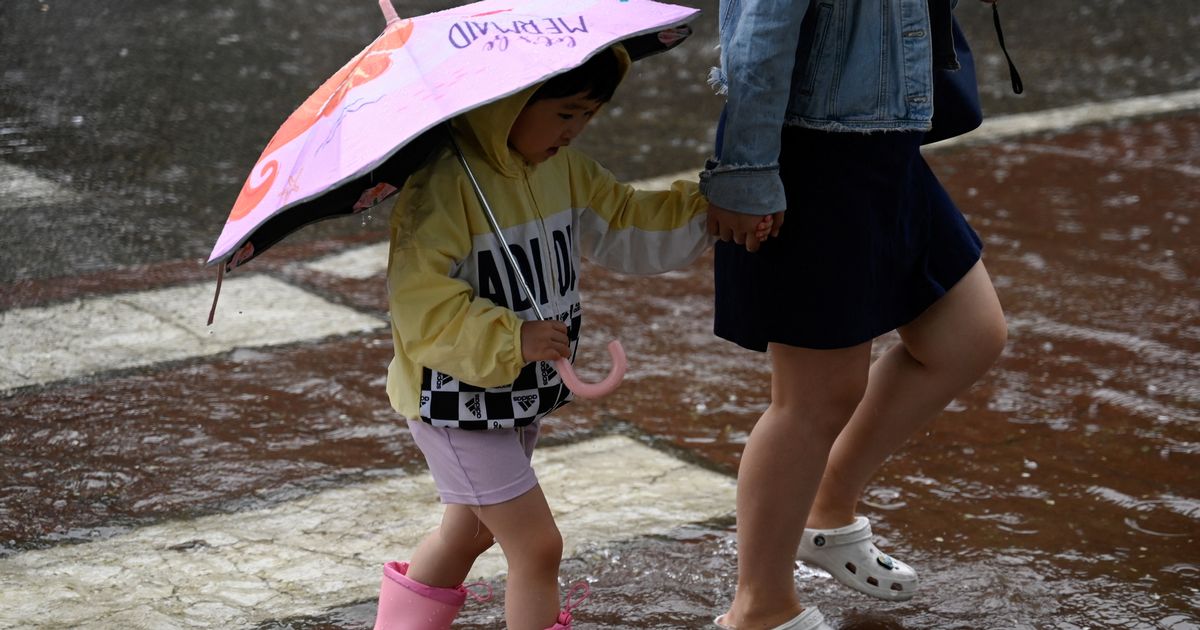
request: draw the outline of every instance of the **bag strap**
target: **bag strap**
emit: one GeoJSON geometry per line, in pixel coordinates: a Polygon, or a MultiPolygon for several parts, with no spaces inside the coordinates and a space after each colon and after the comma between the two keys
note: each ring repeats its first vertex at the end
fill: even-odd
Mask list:
{"type": "Polygon", "coordinates": [[[1006,58],[1009,68],[1010,78],[1013,91],[1016,94],[1022,94],[1024,90],[1023,83],[1019,73],[1006,47],[997,6],[995,2],[991,3],[993,16],[993,21],[999,44],[1006,58]]]}

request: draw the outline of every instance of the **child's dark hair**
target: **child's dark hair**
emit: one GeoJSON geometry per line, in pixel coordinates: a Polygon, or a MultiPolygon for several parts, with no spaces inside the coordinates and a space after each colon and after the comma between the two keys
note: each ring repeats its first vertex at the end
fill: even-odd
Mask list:
{"type": "Polygon", "coordinates": [[[616,54],[611,47],[599,52],[578,67],[549,79],[531,96],[529,103],[547,99],[562,98],[584,93],[588,99],[606,103],[611,100],[621,79],[622,71],[616,54]]]}

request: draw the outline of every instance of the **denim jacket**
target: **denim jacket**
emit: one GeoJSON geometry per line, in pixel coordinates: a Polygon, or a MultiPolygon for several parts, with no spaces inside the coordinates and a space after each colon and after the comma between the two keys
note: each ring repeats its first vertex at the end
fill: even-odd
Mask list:
{"type": "Polygon", "coordinates": [[[714,69],[711,81],[726,97],[726,108],[718,133],[718,154],[701,174],[701,191],[713,204],[745,213],[763,215],[786,209],[783,185],[777,172],[782,126],[789,125],[836,132],[928,131],[932,115],[932,49],[928,0],[720,0],[720,68],[714,69]]]}

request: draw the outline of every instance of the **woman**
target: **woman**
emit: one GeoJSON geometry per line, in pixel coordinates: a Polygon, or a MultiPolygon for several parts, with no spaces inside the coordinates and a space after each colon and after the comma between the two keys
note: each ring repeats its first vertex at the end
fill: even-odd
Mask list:
{"type": "Polygon", "coordinates": [[[710,201],[709,230],[717,236],[715,333],[744,347],[771,353],[771,401],[747,440],[738,475],[738,583],[733,603],[716,624],[737,630],[827,628],[818,609],[800,603],[793,582],[794,557],[827,569],[840,581],[864,593],[892,601],[910,598],[919,584],[914,570],[880,552],[872,543],[869,522],[854,511],[867,482],[887,457],[987,370],[1004,348],[1007,332],[1001,307],[980,257],[982,244],[920,156],[919,147],[933,116],[933,59],[946,56],[931,33],[932,12],[951,10],[951,0],[883,0],[875,4],[821,0],[721,0],[721,65],[713,80],[728,98],[717,137],[717,154],[701,175],[701,190],[710,201]],[[872,339],[896,329],[902,342],[870,364],[872,339]],[[756,238],[754,227],[767,215],[774,217],[769,241],[756,238]]]}

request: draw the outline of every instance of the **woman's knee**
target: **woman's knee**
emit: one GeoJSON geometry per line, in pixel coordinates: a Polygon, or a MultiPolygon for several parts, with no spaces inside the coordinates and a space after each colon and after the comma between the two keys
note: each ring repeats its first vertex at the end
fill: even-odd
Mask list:
{"type": "Polygon", "coordinates": [[[841,431],[844,422],[849,420],[865,396],[868,382],[868,372],[864,370],[860,373],[847,374],[840,380],[827,383],[823,390],[803,400],[793,401],[793,409],[796,413],[819,422],[823,419],[828,420],[830,430],[834,436],[841,431]],[[839,424],[838,419],[843,420],[839,424]]]}
{"type": "Polygon", "coordinates": [[[945,296],[909,325],[901,327],[899,331],[905,348],[914,360],[932,370],[979,375],[986,371],[1002,353],[1007,342],[1007,325],[1002,308],[981,261],[945,296]]]}
{"type": "Polygon", "coordinates": [[[849,418],[863,398],[867,389],[870,357],[870,342],[853,347],[835,350],[812,350],[773,345],[772,406],[782,413],[808,418],[849,418]]]}
{"type": "Polygon", "coordinates": [[[1002,354],[1006,346],[1008,337],[1007,322],[998,302],[993,307],[984,309],[971,322],[968,328],[961,332],[962,337],[968,342],[959,346],[960,351],[943,359],[949,369],[975,373],[980,375],[988,370],[1002,354]]]}
{"type": "Polygon", "coordinates": [[[867,386],[867,373],[864,369],[861,374],[848,372],[841,380],[830,380],[821,387],[773,395],[768,411],[760,422],[766,420],[787,425],[804,433],[804,438],[816,444],[823,442],[830,446],[847,424],[864,397],[867,386]]]}
{"type": "Polygon", "coordinates": [[[972,321],[969,325],[952,332],[955,339],[942,342],[931,338],[901,334],[905,349],[911,358],[926,369],[936,373],[949,374],[976,379],[988,370],[1002,354],[1007,342],[1007,325],[1002,313],[997,309],[995,313],[972,321]]]}
{"type": "Polygon", "coordinates": [[[985,322],[981,322],[981,329],[978,334],[979,346],[977,353],[984,369],[990,367],[1002,354],[1006,346],[1008,338],[1008,331],[1007,322],[1002,311],[998,308],[985,322]]]}

